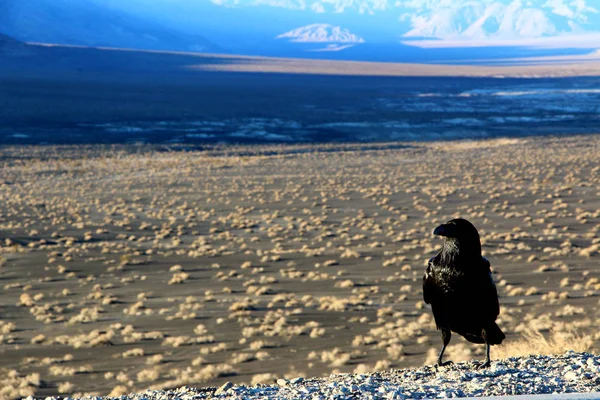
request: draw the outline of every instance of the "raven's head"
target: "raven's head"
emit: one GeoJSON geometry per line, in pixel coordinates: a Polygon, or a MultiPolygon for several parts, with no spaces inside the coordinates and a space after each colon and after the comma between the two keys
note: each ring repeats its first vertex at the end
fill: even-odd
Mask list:
{"type": "Polygon", "coordinates": [[[481,254],[481,247],[479,233],[473,224],[466,220],[461,218],[457,218],[439,226],[433,231],[433,234],[445,237],[447,243],[461,248],[467,246],[481,254]]]}

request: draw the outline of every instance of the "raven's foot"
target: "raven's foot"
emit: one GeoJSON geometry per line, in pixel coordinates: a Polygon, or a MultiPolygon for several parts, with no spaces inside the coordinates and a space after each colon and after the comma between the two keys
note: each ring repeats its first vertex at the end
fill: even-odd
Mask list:
{"type": "Polygon", "coordinates": [[[486,360],[486,361],[482,363],[482,364],[477,367],[477,369],[485,369],[490,367],[491,365],[491,364],[490,360],[486,360]]]}
{"type": "Polygon", "coordinates": [[[437,362],[437,366],[449,366],[454,364],[453,361],[449,360],[445,362],[442,362],[440,358],[437,362]]]}

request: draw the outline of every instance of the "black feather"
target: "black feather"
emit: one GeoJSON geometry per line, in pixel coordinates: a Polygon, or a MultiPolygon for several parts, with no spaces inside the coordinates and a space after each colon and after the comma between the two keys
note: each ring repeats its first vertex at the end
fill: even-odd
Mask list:
{"type": "MultiPolygon", "coordinates": [[[[424,301],[431,305],[437,328],[443,332],[444,346],[438,360],[440,365],[443,352],[452,332],[459,334],[469,341],[475,343],[485,343],[489,346],[502,343],[505,335],[495,322],[500,312],[497,291],[491,274],[489,261],[482,257],[480,239],[477,229],[468,221],[463,219],[455,219],[436,228],[434,234],[444,236],[446,240],[441,251],[429,261],[423,280],[424,301]]],[[[487,362],[489,365],[489,350],[487,362]]]]}

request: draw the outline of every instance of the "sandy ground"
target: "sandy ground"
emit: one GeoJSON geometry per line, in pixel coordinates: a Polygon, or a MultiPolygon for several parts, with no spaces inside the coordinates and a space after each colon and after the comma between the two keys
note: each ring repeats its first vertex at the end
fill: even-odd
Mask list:
{"type": "MultiPolygon", "coordinates": [[[[490,258],[499,288],[502,312],[499,324],[508,333],[505,344],[493,349],[493,358],[523,352],[522,336],[543,334],[548,343],[595,350],[600,345],[598,299],[600,288],[600,136],[591,136],[391,145],[359,145],[216,147],[202,151],[174,152],[155,147],[2,147],[0,155],[0,398],[57,394],[119,394],[149,388],[219,385],[226,381],[241,383],[273,382],[277,377],[320,376],[335,372],[364,372],[432,363],[441,341],[421,296],[421,278],[426,261],[441,247],[441,240],[430,233],[438,224],[458,215],[469,219],[480,229],[485,257],[490,258]]],[[[482,356],[484,348],[455,336],[447,357],[458,361],[482,356]]]]}
{"type": "Polygon", "coordinates": [[[184,70],[268,73],[354,76],[485,77],[520,78],[600,76],[600,54],[596,52],[580,55],[531,57],[504,59],[480,59],[468,60],[461,64],[393,62],[377,62],[268,57],[222,54],[146,50],[39,43],[20,44],[11,46],[11,51],[0,52],[5,57],[0,68],[0,73],[33,74],[51,74],[59,70],[71,70],[75,78],[81,71],[108,72],[125,72],[133,70],[144,73],[161,71],[176,74],[184,70]]]}
{"type": "MultiPolygon", "coordinates": [[[[508,65],[460,65],[382,62],[346,61],[234,55],[201,53],[139,50],[104,47],[93,48],[105,53],[126,53],[175,59],[177,58],[186,59],[186,69],[196,70],[238,72],[267,73],[367,76],[424,76],[489,77],[513,77],[524,78],[600,76],[600,55],[593,53],[587,55],[520,58],[507,62],[508,65]]],[[[90,48],[78,46],[33,43],[30,45],[55,48],[62,50],[76,49],[85,50],[90,48]]],[[[491,64],[495,60],[489,60],[491,64]]]]}
{"type": "Polygon", "coordinates": [[[595,57],[562,60],[542,57],[536,59],[516,61],[521,65],[494,66],[394,63],[312,60],[275,58],[242,57],[237,62],[193,65],[187,68],[194,70],[258,73],[280,73],[334,75],[367,76],[461,77],[528,78],[548,78],[596,76],[600,75],[600,61],[595,57]]]}

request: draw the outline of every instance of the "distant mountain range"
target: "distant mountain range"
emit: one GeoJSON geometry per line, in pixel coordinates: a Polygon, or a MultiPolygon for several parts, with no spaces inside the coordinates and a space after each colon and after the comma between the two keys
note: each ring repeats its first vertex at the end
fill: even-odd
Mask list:
{"type": "Polygon", "coordinates": [[[401,17],[410,21],[411,30],[403,36],[434,37],[444,39],[464,38],[469,39],[511,39],[536,38],[566,35],[577,35],[600,31],[600,16],[596,8],[586,5],[584,0],[575,1],[569,0],[539,0],[527,1],[515,0],[493,1],[474,1],[463,0],[452,2],[451,6],[440,7],[441,1],[433,2],[416,7],[414,15],[405,14],[401,17]]]}
{"type": "Polygon", "coordinates": [[[315,0],[311,1],[299,0],[210,0],[215,4],[230,8],[252,8],[257,9],[267,7],[294,12],[311,12],[316,20],[325,21],[332,16],[345,16],[347,27],[351,27],[361,15],[372,23],[381,20],[390,21],[390,16],[397,21],[393,26],[386,24],[380,28],[393,30],[401,37],[414,37],[444,39],[511,39],[534,38],[571,34],[578,35],[593,32],[600,33],[600,3],[596,0],[422,0],[315,0]]]}
{"type": "Polygon", "coordinates": [[[231,53],[250,55],[389,61],[416,61],[459,60],[468,58],[507,57],[506,51],[492,46],[511,47],[510,56],[550,55],[567,53],[554,49],[578,48],[581,53],[597,48],[600,41],[600,0],[125,0],[0,0],[0,31],[23,41],[165,50],[231,53]],[[477,55],[471,50],[449,50],[478,45],[477,55]],[[449,48],[434,51],[424,50],[425,47],[449,48]],[[549,50],[539,50],[541,42],[549,50]]]}
{"type": "Polygon", "coordinates": [[[282,34],[275,37],[278,39],[289,39],[290,42],[303,43],[348,43],[352,44],[365,43],[364,39],[352,33],[348,30],[340,27],[327,24],[311,24],[282,34]]]}
{"type": "Polygon", "coordinates": [[[32,54],[33,50],[31,49],[25,44],[9,36],[0,33],[0,55],[5,56],[24,56],[32,54]]]}
{"type": "Polygon", "coordinates": [[[180,32],[149,19],[127,12],[105,6],[103,0],[0,0],[0,29],[5,33],[23,41],[93,46],[100,46],[168,50],[182,50],[204,52],[221,50],[221,48],[198,35],[180,32]]]}
{"type": "Polygon", "coordinates": [[[15,45],[15,44],[19,44],[22,43],[13,38],[4,34],[0,33],[0,48],[2,48],[15,45]]]}

